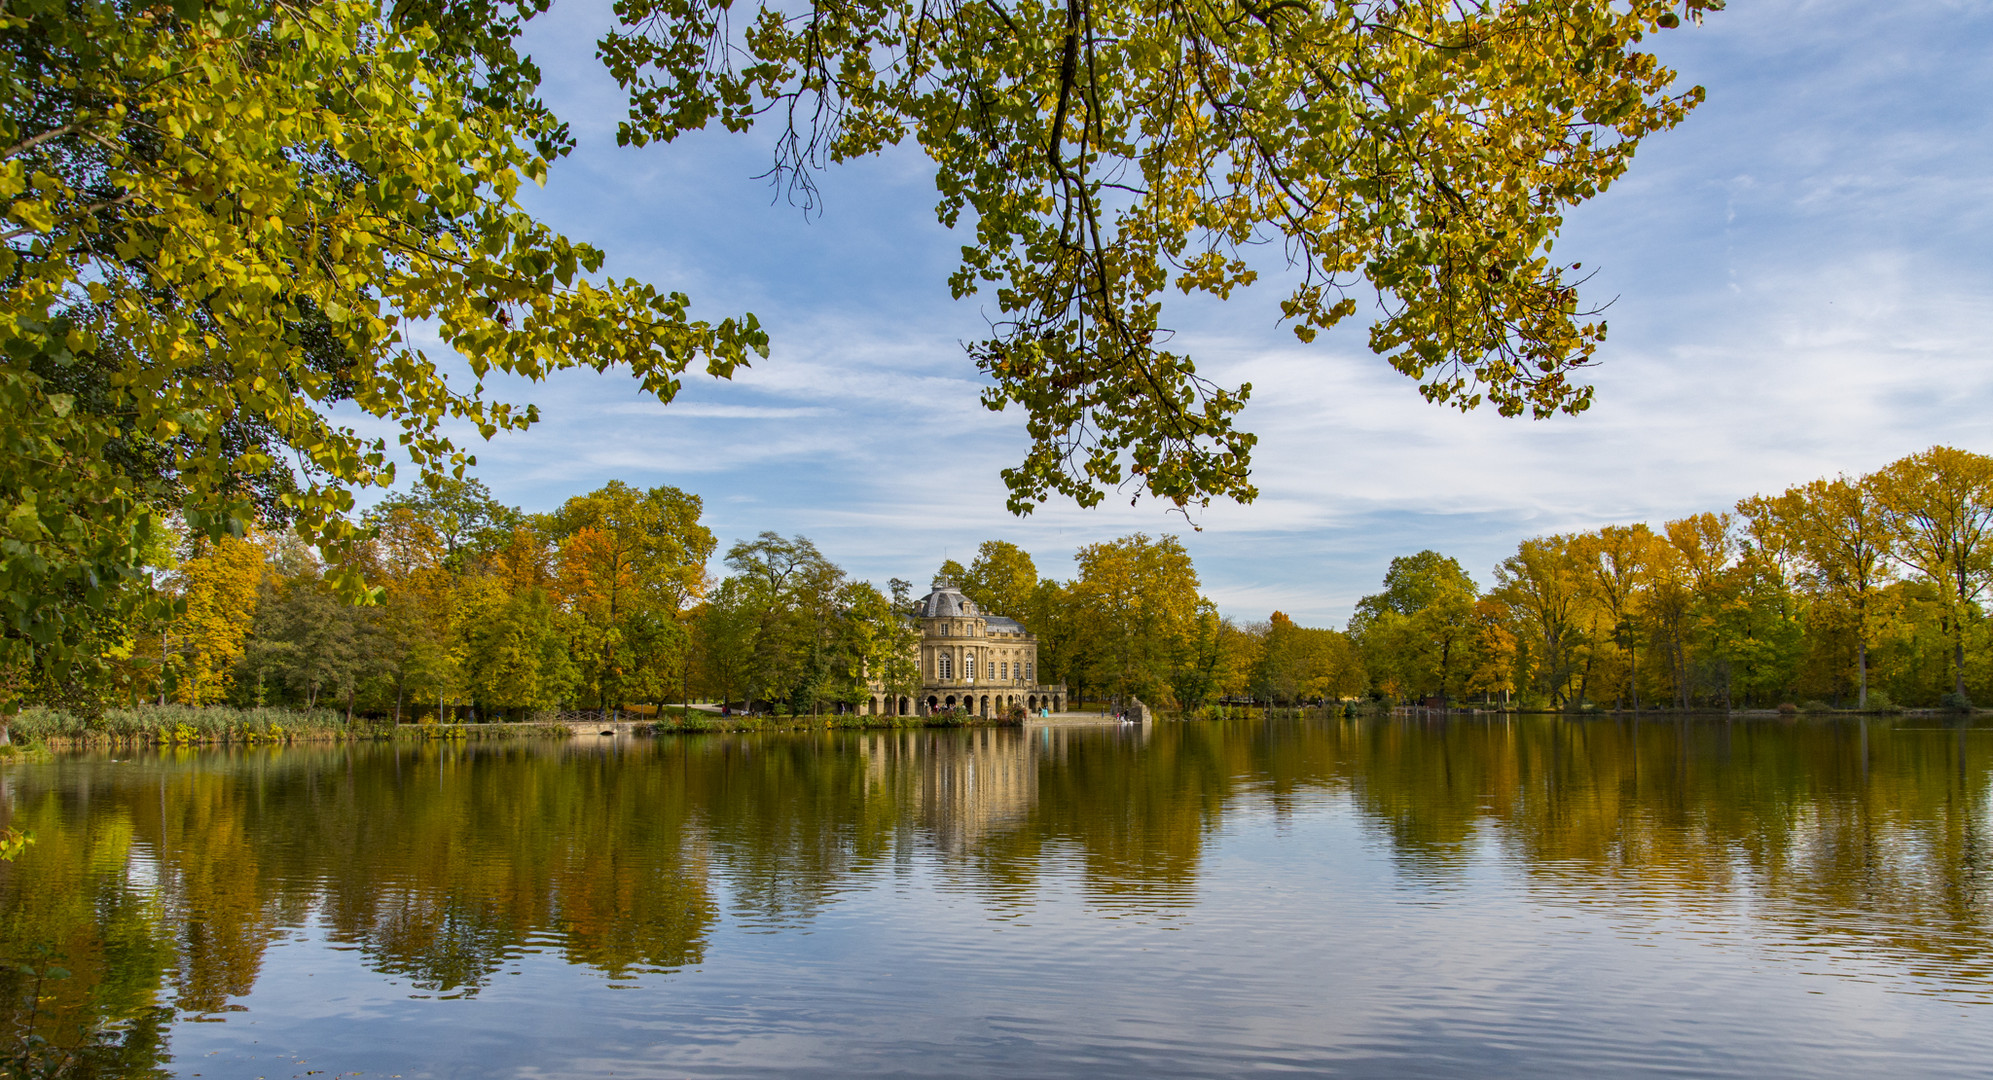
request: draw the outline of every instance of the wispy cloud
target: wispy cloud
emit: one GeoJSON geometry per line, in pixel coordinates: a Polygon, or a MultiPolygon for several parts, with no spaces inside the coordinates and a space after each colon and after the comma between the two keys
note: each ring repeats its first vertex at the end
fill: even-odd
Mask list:
{"type": "Polygon", "coordinates": [[[829,411],[821,407],[785,407],[719,404],[707,402],[673,402],[669,404],[651,400],[609,406],[604,412],[612,415],[651,416],[691,419],[787,419],[824,415],[829,411]]]}

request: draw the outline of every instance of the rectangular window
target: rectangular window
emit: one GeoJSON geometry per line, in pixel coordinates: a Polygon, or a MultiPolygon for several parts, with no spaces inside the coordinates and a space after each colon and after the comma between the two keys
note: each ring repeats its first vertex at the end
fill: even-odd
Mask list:
{"type": "Polygon", "coordinates": [[[939,678],[946,679],[952,677],[951,669],[952,665],[952,659],[947,653],[941,653],[938,658],[939,678]]]}
{"type": "Polygon", "coordinates": [[[1035,681],[1035,662],[1026,663],[1026,678],[1035,681]]]}
{"type": "Polygon", "coordinates": [[[974,680],[976,673],[976,658],[972,655],[965,658],[964,666],[965,672],[965,676],[969,679],[974,680]]]}
{"type": "Polygon", "coordinates": [[[1010,677],[1009,664],[1006,662],[1001,665],[1001,672],[1000,677],[1007,680],[1010,677]]]}

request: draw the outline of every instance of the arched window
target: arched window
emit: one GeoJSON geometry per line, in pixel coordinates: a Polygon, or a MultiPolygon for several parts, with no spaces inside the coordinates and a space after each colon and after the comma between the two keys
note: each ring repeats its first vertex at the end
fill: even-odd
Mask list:
{"type": "Polygon", "coordinates": [[[938,659],[939,673],[939,677],[944,679],[952,678],[952,657],[946,653],[941,653],[938,659]]]}

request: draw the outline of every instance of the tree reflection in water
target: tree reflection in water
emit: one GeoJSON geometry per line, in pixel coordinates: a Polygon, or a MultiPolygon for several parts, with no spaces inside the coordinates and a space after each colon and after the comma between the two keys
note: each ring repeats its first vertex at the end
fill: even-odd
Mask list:
{"type": "Polygon", "coordinates": [[[1920,721],[1768,722],[1544,719],[1240,722],[1151,727],[677,737],[633,744],[379,745],[165,752],[125,762],[95,755],[11,768],[3,778],[12,825],[33,830],[39,842],[0,875],[0,941],[6,1032],[16,1071],[128,1077],[164,1066],[168,1022],[240,1008],[274,943],[310,927],[425,995],[475,995],[521,952],[544,949],[612,978],[700,965],[724,910],[745,927],[806,926],[846,891],[904,867],[917,853],[939,866],[942,886],[970,893],[999,913],[1037,904],[1049,866],[1080,882],[1094,910],[1163,912],[1194,902],[1204,850],[1230,814],[1284,814],[1326,802],[1351,807],[1389,848],[1408,887],[1447,881],[1490,853],[1521,872],[1538,902],[1607,905],[1630,916],[1733,908],[1741,901],[1791,935],[1851,945],[1951,991],[1982,999],[1993,989],[1986,819],[1993,730],[1920,721]]]}

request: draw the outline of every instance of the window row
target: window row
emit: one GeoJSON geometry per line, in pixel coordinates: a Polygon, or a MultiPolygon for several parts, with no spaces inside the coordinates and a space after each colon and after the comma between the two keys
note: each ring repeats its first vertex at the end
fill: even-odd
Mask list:
{"type": "MultiPolygon", "coordinates": [[[[1035,662],[1020,662],[1014,663],[992,661],[989,665],[997,679],[1008,680],[1014,677],[1035,681],[1035,662]]],[[[942,652],[936,655],[934,675],[942,679],[954,678],[954,657],[952,653],[942,652]]],[[[963,677],[973,680],[976,676],[976,657],[963,657],[963,677]]]]}

